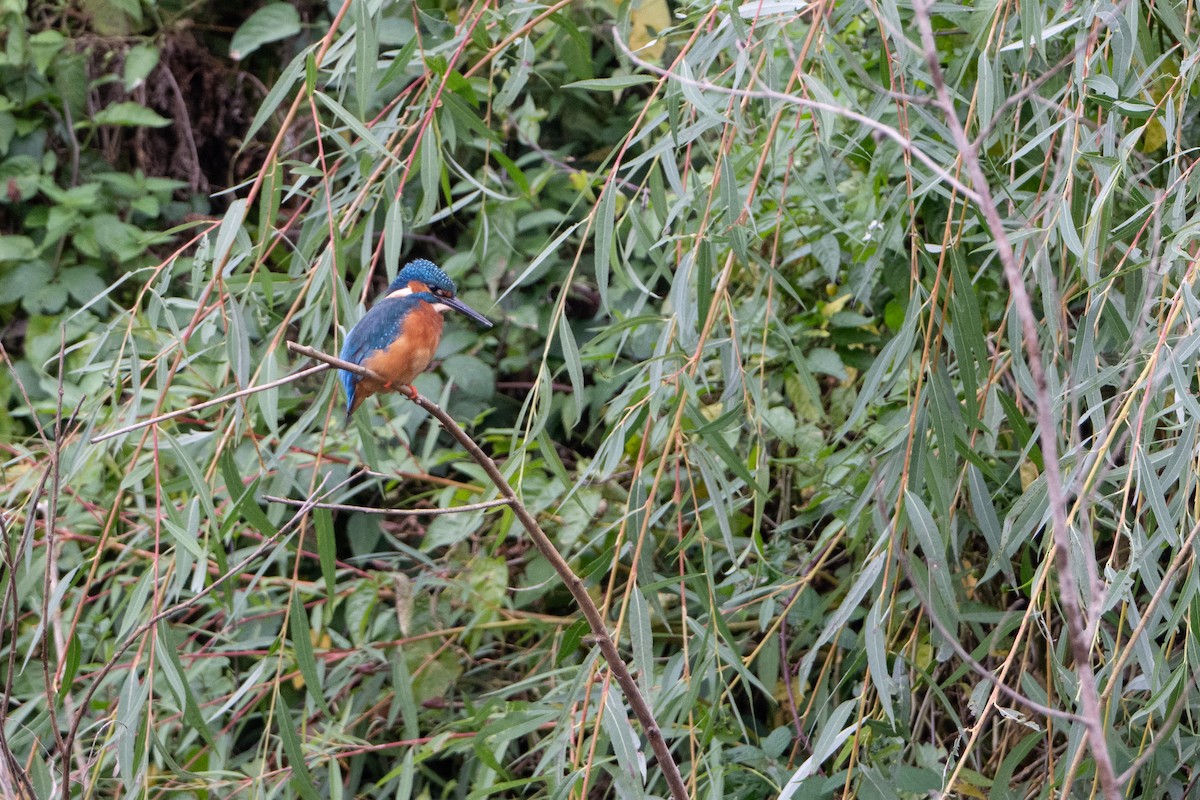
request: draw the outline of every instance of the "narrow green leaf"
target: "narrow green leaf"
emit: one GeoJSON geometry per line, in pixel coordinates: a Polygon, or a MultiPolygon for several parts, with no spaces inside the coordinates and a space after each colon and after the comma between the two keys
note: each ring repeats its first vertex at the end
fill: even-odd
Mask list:
{"type": "Polygon", "coordinates": [[[654,671],[654,654],[651,622],[648,604],[640,589],[636,587],[630,587],[629,627],[634,666],[638,674],[638,681],[645,696],[652,697],[655,680],[654,671]]]}
{"type": "Polygon", "coordinates": [[[656,79],[648,75],[627,75],[576,81],[562,85],[562,89],[577,89],[591,91],[604,92],[628,88],[635,86],[656,82],[656,79]]]}
{"type": "Polygon", "coordinates": [[[568,427],[573,427],[578,424],[581,417],[585,394],[584,380],[579,350],[571,327],[566,314],[559,314],[558,336],[564,360],[572,387],[571,397],[564,398],[568,414],[567,421],[568,427]]]}
{"type": "Polygon", "coordinates": [[[305,81],[304,85],[306,98],[311,98],[316,90],[318,75],[318,69],[315,58],[315,52],[311,50],[305,55],[303,63],[305,70],[305,81]]]}
{"type": "Polygon", "coordinates": [[[316,531],[319,556],[322,574],[325,582],[329,606],[331,609],[336,598],[336,545],[334,529],[330,510],[323,508],[313,509],[313,515],[316,531]]]}
{"type": "Polygon", "coordinates": [[[941,621],[952,627],[957,617],[957,603],[946,558],[946,545],[942,535],[923,500],[910,491],[905,491],[905,508],[909,523],[909,527],[924,554],[923,565],[927,568],[931,583],[936,589],[942,608],[931,609],[931,613],[944,612],[949,616],[941,621]]]}
{"type": "Polygon", "coordinates": [[[895,720],[894,699],[896,688],[887,660],[887,646],[888,628],[886,624],[887,612],[884,600],[889,595],[881,594],[873,604],[867,616],[862,635],[870,671],[870,679],[875,688],[886,717],[891,721],[895,720]]]}
{"type": "Polygon", "coordinates": [[[523,36],[517,44],[518,52],[513,61],[513,67],[493,100],[493,110],[498,111],[504,111],[510,108],[521,93],[526,84],[536,57],[531,37],[523,36]]]}
{"type": "MultiPolygon", "coordinates": [[[[736,476],[746,483],[748,487],[763,495],[769,494],[768,490],[760,484],[751,472],[744,459],[737,454],[726,440],[724,435],[711,428],[701,428],[697,432],[706,444],[730,469],[736,476]]],[[[696,418],[702,418],[698,410],[693,408],[696,418]]]]}
{"type": "Polygon", "coordinates": [[[418,720],[418,710],[413,689],[413,681],[408,667],[403,649],[395,649],[390,658],[392,669],[392,682],[394,694],[388,715],[389,724],[393,724],[398,713],[401,718],[404,738],[415,739],[420,735],[418,720]]]}
{"type": "Polygon", "coordinates": [[[274,538],[279,531],[266,515],[259,504],[256,492],[259,485],[258,477],[246,486],[239,475],[233,455],[229,448],[224,448],[218,457],[218,464],[229,495],[232,501],[225,519],[236,519],[239,514],[248,522],[265,538],[274,538]]]}
{"type": "Polygon", "coordinates": [[[575,223],[564,230],[558,236],[542,249],[539,253],[522,272],[497,299],[497,304],[505,298],[511,292],[520,286],[524,280],[548,258],[557,254],[558,247],[584,223],[580,221],[575,223]]]}
{"type": "Polygon", "coordinates": [[[632,727],[625,708],[619,700],[619,692],[610,691],[605,694],[605,709],[602,720],[602,726],[611,741],[618,765],[630,776],[641,780],[644,785],[646,777],[646,760],[640,746],[639,738],[632,727]]]}
{"type": "Polygon", "coordinates": [[[133,101],[122,101],[108,106],[98,112],[89,120],[81,120],[75,127],[84,128],[105,125],[132,127],[152,127],[157,128],[166,127],[172,125],[172,120],[162,116],[152,110],[133,101]]]}
{"type": "Polygon", "coordinates": [[[602,309],[609,310],[609,292],[611,260],[614,247],[616,184],[611,182],[603,190],[596,212],[595,233],[593,237],[595,275],[602,309]]]}
{"type": "Polygon", "coordinates": [[[841,744],[858,729],[858,723],[846,724],[859,702],[856,698],[841,703],[819,727],[811,748],[811,754],[792,775],[779,794],[778,800],[791,800],[804,780],[817,772],[823,762],[834,753],[841,744]]]}
{"type": "MultiPolygon", "coordinates": [[[[324,92],[318,91],[313,95],[321,104],[333,112],[337,119],[358,137],[360,143],[370,150],[374,155],[391,162],[399,167],[404,166],[397,161],[395,154],[388,150],[375,134],[357,117],[351,113],[335,99],[324,92]]],[[[422,141],[422,154],[427,143],[433,140],[427,135],[422,141]]],[[[432,178],[436,180],[437,174],[441,170],[436,170],[432,178]]]]}
{"type": "Polygon", "coordinates": [[[355,50],[354,69],[356,106],[360,116],[364,118],[368,117],[374,90],[373,82],[378,70],[378,26],[375,17],[369,11],[368,3],[363,0],[354,3],[356,23],[354,34],[355,50]]]}
{"type": "MultiPolygon", "coordinates": [[[[260,231],[270,231],[275,229],[282,197],[284,179],[282,166],[277,159],[272,159],[269,164],[263,165],[264,177],[264,184],[260,193],[258,207],[259,213],[258,222],[260,231]]],[[[262,257],[273,238],[268,236],[262,236],[259,240],[255,254],[256,260],[262,257]]]]}
{"type": "Polygon", "coordinates": [[[69,638],[67,642],[67,649],[64,660],[64,667],[58,695],[60,702],[71,691],[81,660],[81,648],[80,637],[76,635],[69,638]]]}
{"type": "Polygon", "coordinates": [[[439,197],[439,186],[443,171],[441,147],[438,142],[438,136],[432,127],[421,140],[419,153],[420,171],[419,178],[422,191],[420,202],[415,218],[416,224],[423,224],[430,219],[437,206],[439,197]]]}
{"type": "Polygon", "coordinates": [[[242,250],[248,250],[248,238],[242,228],[246,218],[247,202],[246,198],[240,198],[231,203],[224,216],[218,231],[212,260],[215,268],[224,275],[230,274],[234,243],[240,238],[245,239],[246,246],[242,250]]]}
{"type": "Polygon", "coordinates": [[[404,203],[396,201],[389,204],[385,217],[383,236],[384,240],[384,262],[388,275],[396,275],[400,268],[399,264],[404,241],[404,203]]]}
{"type": "Polygon", "coordinates": [[[325,702],[311,639],[311,630],[307,613],[297,591],[291,592],[290,631],[297,664],[303,678],[308,695],[314,699],[324,714],[328,716],[330,712],[325,702]]]}
{"type": "MultiPolygon", "coordinates": [[[[242,138],[242,143],[257,142],[256,135],[259,130],[276,112],[284,97],[292,91],[309,62],[319,43],[314,43],[294,58],[274,84],[258,108],[249,128],[242,138]]],[[[308,93],[312,93],[313,87],[309,86],[308,93]]]]}
{"type": "Polygon", "coordinates": [[[563,631],[558,649],[555,658],[555,667],[559,666],[571,655],[579,650],[586,635],[591,631],[585,619],[578,619],[563,631]]]}
{"type": "Polygon", "coordinates": [[[116,743],[117,764],[123,784],[130,788],[138,784],[142,767],[145,761],[144,739],[141,735],[144,729],[143,721],[148,691],[148,686],[138,679],[138,669],[129,669],[121,688],[116,712],[114,736],[116,743]]]}
{"type": "Polygon", "coordinates": [[[305,761],[302,745],[293,715],[282,695],[276,693],[275,700],[279,706],[279,713],[277,717],[277,728],[292,777],[290,783],[306,800],[322,800],[317,792],[310,772],[305,761]]]}
{"type": "Polygon", "coordinates": [[[1021,449],[1029,449],[1029,456],[1040,471],[1044,469],[1044,465],[1040,449],[1033,441],[1033,431],[1014,401],[1005,391],[998,389],[995,393],[1001,403],[1021,449]]]}
{"type": "Polygon", "coordinates": [[[216,743],[206,721],[201,713],[190,683],[179,655],[181,643],[166,621],[160,621],[155,642],[160,664],[169,686],[183,712],[184,720],[213,747],[216,743]]]}

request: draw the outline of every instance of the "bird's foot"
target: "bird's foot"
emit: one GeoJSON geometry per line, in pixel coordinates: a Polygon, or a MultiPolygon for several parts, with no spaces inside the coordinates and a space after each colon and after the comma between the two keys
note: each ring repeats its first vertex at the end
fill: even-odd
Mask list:
{"type": "Polygon", "coordinates": [[[406,396],[411,400],[416,400],[419,396],[415,388],[409,384],[403,384],[395,389],[406,396]]]}

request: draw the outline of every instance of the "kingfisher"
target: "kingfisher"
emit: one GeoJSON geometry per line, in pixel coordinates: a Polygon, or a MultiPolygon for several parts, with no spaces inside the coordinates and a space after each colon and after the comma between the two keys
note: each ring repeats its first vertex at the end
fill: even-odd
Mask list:
{"type": "Polygon", "coordinates": [[[443,312],[453,308],[490,329],[492,322],[456,297],[456,285],[443,270],[429,260],[418,259],[408,263],[389,286],[385,294],[348,333],[340,355],[343,360],[366,367],[386,379],[382,382],[342,370],[340,378],[347,395],[347,422],[365,398],[382,391],[400,391],[416,397],[410,382],[428,367],[437,349],[443,329],[443,312]]]}

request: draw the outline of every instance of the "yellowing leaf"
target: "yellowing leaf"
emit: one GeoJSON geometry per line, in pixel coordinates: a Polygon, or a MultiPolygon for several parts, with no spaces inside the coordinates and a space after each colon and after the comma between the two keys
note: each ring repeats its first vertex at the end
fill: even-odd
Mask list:
{"type": "Polygon", "coordinates": [[[652,61],[658,61],[662,57],[665,47],[664,43],[657,36],[671,24],[670,12],[666,0],[628,0],[633,4],[630,17],[631,27],[629,38],[629,46],[642,57],[652,61]]]}
{"type": "Polygon", "coordinates": [[[975,798],[982,800],[988,796],[982,790],[970,783],[960,780],[954,784],[954,788],[957,793],[963,796],[975,798]]]}
{"type": "Polygon", "coordinates": [[[701,406],[700,411],[703,416],[710,422],[719,418],[724,411],[724,407],[723,403],[718,402],[701,406]]]}
{"type": "Polygon", "coordinates": [[[399,627],[402,635],[406,637],[410,635],[413,612],[413,592],[411,580],[402,573],[396,573],[393,583],[394,587],[394,601],[399,627]]]}
{"type": "Polygon", "coordinates": [[[1145,153],[1150,153],[1160,148],[1166,141],[1166,134],[1165,129],[1158,117],[1153,117],[1145,124],[1139,143],[1139,149],[1145,153]]]}
{"type": "Polygon", "coordinates": [[[1021,465],[1019,469],[1019,474],[1021,485],[1023,490],[1027,489],[1035,481],[1038,476],[1038,470],[1036,464],[1029,460],[1025,460],[1021,465]]]}
{"type": "Polygon", "coordinates": [[[821,314],[827,318],[830,318],[845,308],[852,298],[852,294],[846,294],[821,306],[821,314]]]}

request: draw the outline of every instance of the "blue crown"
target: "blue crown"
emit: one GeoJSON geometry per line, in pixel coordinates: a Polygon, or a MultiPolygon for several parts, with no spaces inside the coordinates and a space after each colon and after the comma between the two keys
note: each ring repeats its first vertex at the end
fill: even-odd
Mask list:
{"type": "Polygon", "coordinates": [[[424,259],[417,259],[408,263],[399,273],[388,289],[388,294],[405,287],[412,281],[420,282],[433,289],[439,289],[453,295],[457,294],[455,283],[444,271],[431,261],[424,259]]]}

